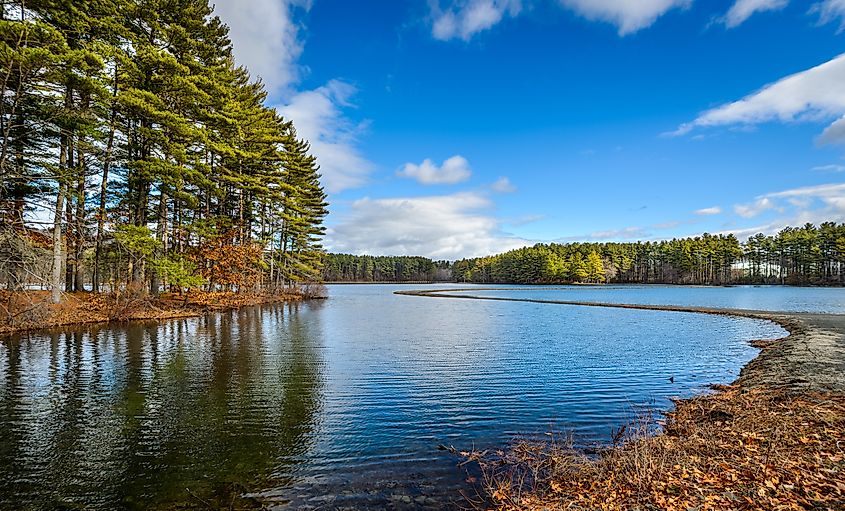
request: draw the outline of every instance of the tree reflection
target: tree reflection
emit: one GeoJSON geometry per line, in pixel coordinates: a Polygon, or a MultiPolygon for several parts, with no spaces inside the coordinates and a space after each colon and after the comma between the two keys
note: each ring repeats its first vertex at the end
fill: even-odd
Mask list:
{"type": "Polygon", "coordinates": [[[210,504],[228,507],[238,494],[289,482],[297,461],[305,458],[313,440],[323,392],[320,313],[307,306],[278,306],[266,308],[253,308],[190,319],[34,336],[29,340],[2,340],[0,383],[0,463],[4,468],[0,481],[0,503],[24,506],[78,505],[88,508],[202,507],[210,504]]]}

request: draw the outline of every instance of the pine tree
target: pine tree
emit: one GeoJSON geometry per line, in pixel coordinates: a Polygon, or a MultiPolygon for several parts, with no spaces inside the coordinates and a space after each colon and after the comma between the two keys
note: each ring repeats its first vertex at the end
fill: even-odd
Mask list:
{"type": "Polygon", "coordinates": [[[586,262],[587,278],[590,282],[604,282],[605,278],[605,274],[603,262],[601,257],[594,249],[588,254],[586,262]]]}

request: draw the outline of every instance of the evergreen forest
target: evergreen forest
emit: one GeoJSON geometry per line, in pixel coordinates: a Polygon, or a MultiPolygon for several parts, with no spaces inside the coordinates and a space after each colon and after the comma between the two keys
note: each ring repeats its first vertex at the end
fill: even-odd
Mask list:
{"type": "Polygon", "coordinates": [[[215,14],[208,0],[23,0],[3,3],[0,12],[0,211],[0,279],[10,291],[35,286],[51,289],[52,302],[60,302],[63,292],[128,290],[155,295],[165,289],[250,290],[287,289],[320,279],[326,196],[321,186],[318,162],[290,119],[283,119],[268,103],[268,94],[261,82],[235,63],[227,27],[215,14]]]}

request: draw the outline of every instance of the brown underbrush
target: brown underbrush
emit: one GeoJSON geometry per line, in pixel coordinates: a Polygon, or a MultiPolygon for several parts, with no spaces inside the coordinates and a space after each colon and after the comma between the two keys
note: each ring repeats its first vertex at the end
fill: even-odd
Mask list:
{"type": "Polygon", "coordinates": [[[301,292],[271,293],[245,293],[193,291],[184,294],[164,293],[157,297],[138,292],[124,291],[116,293],[89,293],[85,292],[63,293],[61,304],[51,304],[49,291],[0,291],[0,334],[60,326],[100,322],[163,319],[195,316],[209,312],[277,302],[295,301],[315,297],[301,292]]]}
{"type": "Polygon", "coordinates": [[[476,506],[504,510],[714,510],[845,510],[845,396],[821,393],[793,393],[761,387],[749,389],[725,385],[718,393],[676,402],[676,409],[667,415],[664,430],[655,436],[652,423],[641,423],[618,434],[614,444],[591,456],[572,448],[571,443],[554,439],[544,442],[517,442],[508,450],[495,453],[461,453],[481,466],[484,499],[476,506]]]}

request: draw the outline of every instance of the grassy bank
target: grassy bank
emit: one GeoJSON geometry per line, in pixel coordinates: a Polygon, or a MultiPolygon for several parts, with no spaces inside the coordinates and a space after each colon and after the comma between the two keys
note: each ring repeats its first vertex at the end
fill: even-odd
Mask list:
{"type": "Polygon", "coordinates": [[[193,291],[182,295],[163,292],[160,296],[104,293],[65,293],[60,304],[50,303],[49,291],[0,291],[0,334],[5,334],[54,327],[93,323],[140,320],[154,320],[196,316],[216,311],[229,310],[247,306],[303,300],[312,297],[309,292],[293,291],[282,293],[246,293],[193,291]]]}

